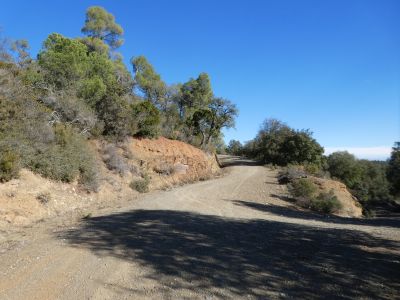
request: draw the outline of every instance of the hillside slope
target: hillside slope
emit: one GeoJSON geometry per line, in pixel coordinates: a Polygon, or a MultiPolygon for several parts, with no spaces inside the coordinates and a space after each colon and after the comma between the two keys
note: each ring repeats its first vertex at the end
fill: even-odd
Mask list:
{"type": "Polygon", "coordinates": [[[345,217],[354,217],[358,218],[362,217],[362,207],[356,198],[350,193],[345,184],[335,180],[326,179],[309,176],[309,177],[317,186],[320,192],[329,193],[331,190],[337,198],[341,205],[341,208],[334,214],[338,216],[345,217]]]}
{"type": "Polygon", "coordinates": [[[86,210],[91,207],[115,206],[122,202],[132,200],[139,194],[129,186],[132,181],[139,180],[145,175],[150,178],[150,190],[170,188],[175,185],[211,178],[219,173],[219,168],[214,155],[207,154],[197,148],[179,141],[169,140],[163,137],[154,140],[144,139],[129,139],[115,146],[104,141],[92,141],[91,145],[95,150],[99,167],[100,186],[98,192],[89,193],[75,182],[70,184],[58,182],[46,179],[25,169],[20,172],[20,177],[0,185],[0,228],[10,228],[14,226],[25,226],[37,221],[71,212],[84,215],[86,210]]]}

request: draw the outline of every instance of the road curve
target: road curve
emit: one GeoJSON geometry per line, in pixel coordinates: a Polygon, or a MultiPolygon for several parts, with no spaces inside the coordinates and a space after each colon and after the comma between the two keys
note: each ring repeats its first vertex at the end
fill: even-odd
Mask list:
{"type": "Polygon", "coordinates": [[[11,249],[0,252],[0,299],[286,299],[400,299],[400,246],[399,221],[390,219],[360,220],[326,217],[296,209],[283,199],[284,187],[277,185],[275,172],[261,166],[233,164],[224,177],[176,188],[170,191],[161,191],[150,193],[117,209],[107,209],[96,212],[89,218],[56,226],[51,223],[41,225],[32,235],[21,236],[11,249]]]}

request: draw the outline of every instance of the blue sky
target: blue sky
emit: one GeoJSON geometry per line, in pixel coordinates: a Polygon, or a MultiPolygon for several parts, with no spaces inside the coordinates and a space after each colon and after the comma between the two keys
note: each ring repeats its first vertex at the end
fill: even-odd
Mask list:
{"type": "Polygon", "coordinates": [[[254,137],[263,119],[271,117],[281,119],[297,129],[308,128],[314,132],[314,136],[327,150],[348,149],[360,157],[385,158],[394,142],[400,138],[400,0],[337,0],[325,1],[315,0],[289,1],[281,0],[211,1],[170,0],[148,1],[54,1],[4,1],[0,14],[0,26],[5,37],[29,39],[32,49],[32,55],[36,55],[47,35],[55,31],[70,37],[80,36],[86,8],[92,5],[101,5],[114,14],[125,31],[125,43],[120,49],[127,63],[132,56],[145,55],[167,83],[183,82],[205,71],[210,75],[215,94],[232,100],[239,107],[240,113],[235,130],[225,131],[226,140],[235,139],[245,141],[254,137]]]}

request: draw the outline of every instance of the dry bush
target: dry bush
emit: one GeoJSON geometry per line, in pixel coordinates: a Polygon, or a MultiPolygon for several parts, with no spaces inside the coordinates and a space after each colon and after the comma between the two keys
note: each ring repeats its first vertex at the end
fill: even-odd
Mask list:
{"type": "Polygon", "coordinates": [[[144,174],[142,179],[132,181],[130,184],[130,187],[140,193],[145,193],[149,191],[150,177],[146,174],[144,174]]]}
{"type": "Polygon", "coordinates": [[[291,165],[286,167],[280,172],[279,173],[278,180],[279,184],[287,184],[292,182],[298,179],[307,177],[307,173],[305,172],[303,168],[296,165],[291,165]]]}
{"type": "Polygon", "coordinates": [[[51,194],[48,192],[43,192],[39,194],[36,197],[36,198],[40,203],[44,205],[48,203],[51,199],[51,194]]]}
{"type": "Polygon", "coordinates": [[[135,168],[134,168],[128,164],[126,160],[120,154],[117,147],[113,144],[109,144],[104,147],[103,152],[103,160],[109,170],[114,171],[120,174],[121,175],[125,175],[126,173],[133,172],[137,173],[136,172],[135,168]]]}
{"type": "Polygon", "coordinates": [[[44,105],[52,110],[52,117],[54,118],[53,122],[62,122],[70,124],[74,127],[78,128],[81,133],[90,136],[98,136],[103,130],[103,124],[98,119],[94,111],[87,106],[82,100],[78,98],[73,91],[58,91],[45,96],[40,99],[44,105]]]}
{"type": "Polygon", "coordinates": [[[290,184],[289,189],[293,196],[299,198],[305,198],[309,199],[313,198],[314,194],[317,192],[318,188],[310,179],[306,178],[300,178],[295,180],[290,184]]]}
{"type": "Polygon", "coordinates": [[[153,168],[153,171],[159,174],[168,176],[173,174],[175,171],[174,165],[171,164],[166,162],[164,162],[160,164],[153,168]]]}

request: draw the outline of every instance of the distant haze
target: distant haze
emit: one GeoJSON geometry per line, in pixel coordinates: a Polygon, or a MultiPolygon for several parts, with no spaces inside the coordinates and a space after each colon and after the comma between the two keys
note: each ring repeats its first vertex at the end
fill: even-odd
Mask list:
{"type": "Polygon", "coordinates": [[[344,147],[325,147],[325,154],[328,155],[334,152],[339,151],[347,151],[355,156],[360,159],[377,160],[385,160],[389,158],[391,153],[392,149],[393,148],[385,146],[367,147],[348,147],[342,146],[344,147]]]}

